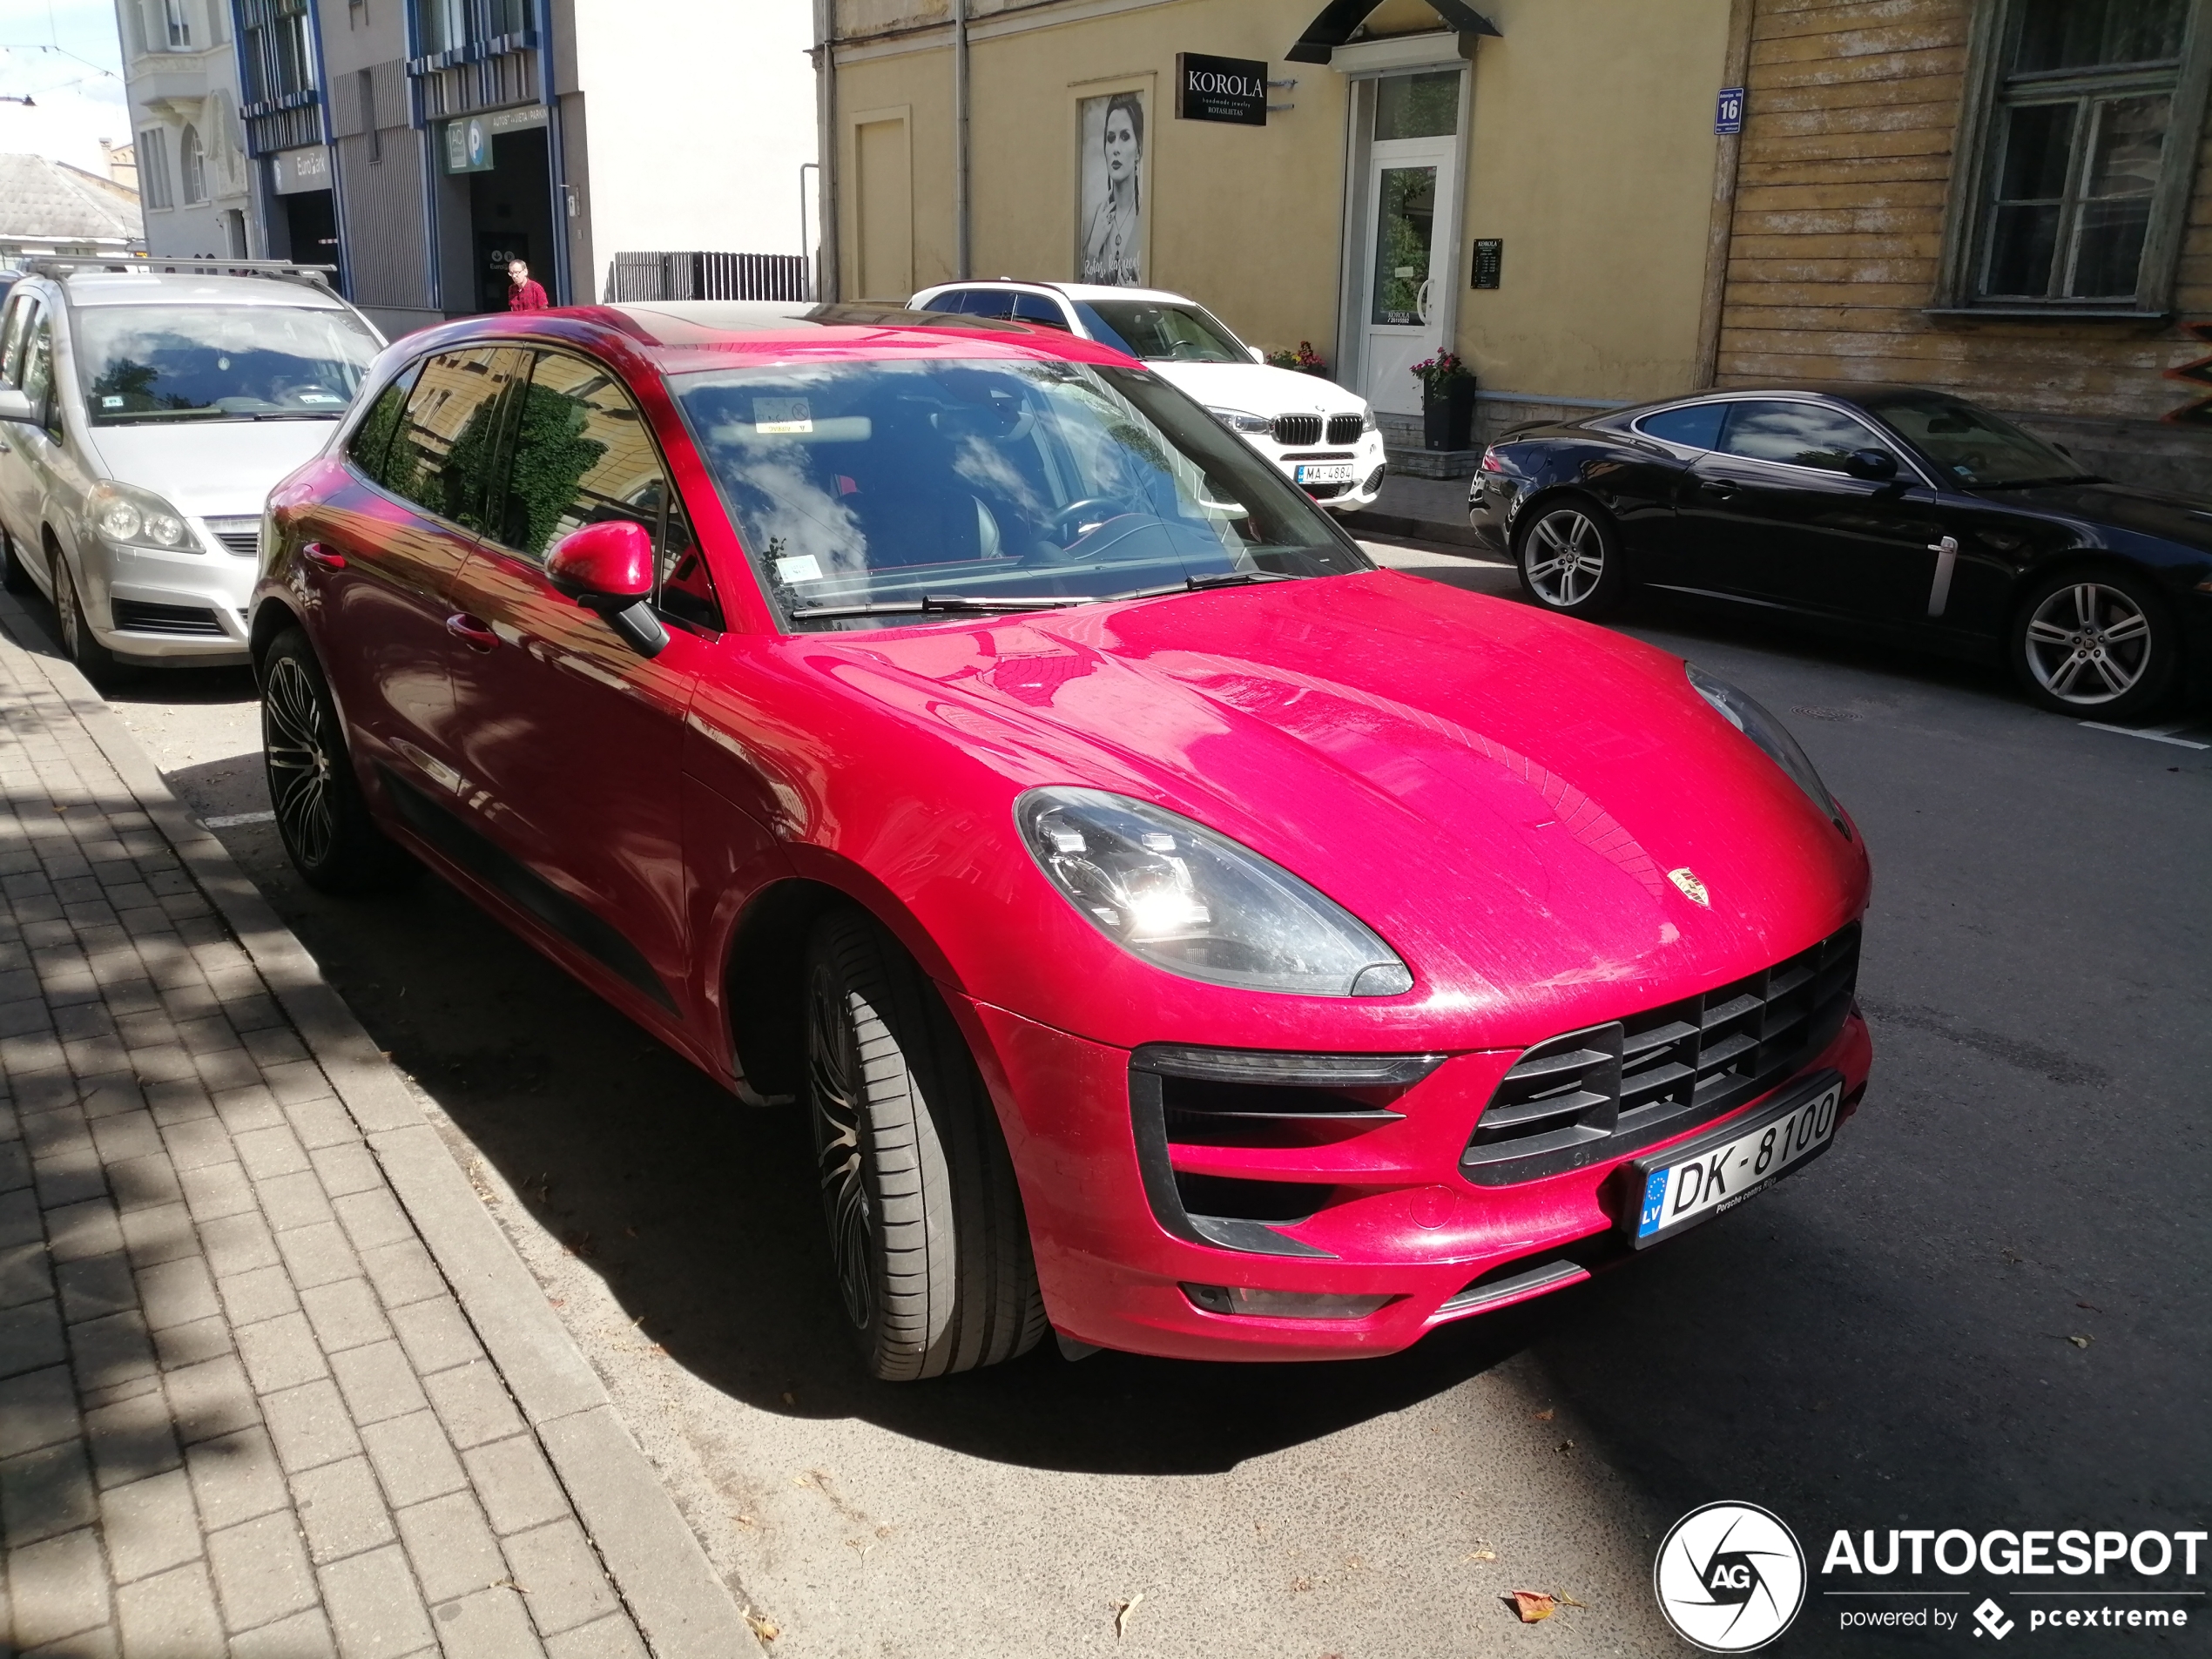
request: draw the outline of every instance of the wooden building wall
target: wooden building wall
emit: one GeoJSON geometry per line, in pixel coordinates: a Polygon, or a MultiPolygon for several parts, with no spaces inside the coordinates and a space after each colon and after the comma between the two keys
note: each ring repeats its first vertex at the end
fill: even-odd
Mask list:
{"type": "MultiPolygon", "coordinates": [[[[2031,423],[2096,456],[2101,469],[2212,493],[2212,427],[2195,431],[2161,420],[2205,395],[2163,373],[2212,351],[2180,326],[2040,320],[1963,322],[1924,314],[1935,303],[1973,7],[1979,0],[1754,0],[1747,94],[1716,375],[1721,386],[1803,380],[1887,380],[1945,388],[2000,409],[2044,417],[2031,423]]],[[[2181,320],[2212,321],[2212,122],[2195,144],[2198,162],[2175,300],[2181,320]]]]}

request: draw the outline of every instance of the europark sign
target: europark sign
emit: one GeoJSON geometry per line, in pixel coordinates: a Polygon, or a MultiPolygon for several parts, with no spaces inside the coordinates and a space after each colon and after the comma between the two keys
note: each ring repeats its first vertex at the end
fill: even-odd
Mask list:
{"type": "Polygon", "coordinates": [[[493,171],[495,165],[494,138],[503,134],[547,126],[548,107],[541,104],[496,111],[453,119],[444,124],[442,150],[444,171],[449,174],[493,171]]]}

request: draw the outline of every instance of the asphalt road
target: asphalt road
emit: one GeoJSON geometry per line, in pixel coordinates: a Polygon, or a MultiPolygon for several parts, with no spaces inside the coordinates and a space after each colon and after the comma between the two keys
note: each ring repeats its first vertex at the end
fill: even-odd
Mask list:
{"type": "MultiPolygon", "coordinates": [[[[437,1111],[457,1152],[590,1354],[742,1602],[778,1628],[777,1655],[1416,1656],[1683,1652],[1651,1611],[1650,1556],[1659,1532],[1697,1502],[1736,1497],[1774,1509],[1817,1558],[1836,1527],[2201,1527],[2208,1482],[2207,1102],[2212,1100],[2211,750],[2098,731],[2028,709],[1991,672],[1654,610],[1622,625],[1738,682],[1788,720],[1865,832],[1878,871],[1861,988],[1879,1046],[1871,1089],[1835,1151],[1797,1178],[1620,1272],[1521,1310],[1451,1327],[1393,1359],[1291,1368],[1184,1366],[1107,1353],[1072,1365],[1048,1348],[1000,1371],[902,1390],[868,1384],[842,1346],[799,1116],[745,1110],[436,882],[372,907],[323,900],[293,879],[268,824],[219,820],[266,811],[251,686],[242,673],[161,676],[113,698],[190,806],[208,819],[437,1111]],[[1523,1627],[1498,1598],[1522,1587],[1574,1597],[1554,1620],[1523,1627]]],[[[1837,1633],[1843,1599],[1816,1595],[1777,1652],[1857,1654],[1919,1646],[1915,1636],[1837,1633]]],[[[1467,588],[1509,593],[1508,571],[1449,556],[1399,550],[1388,560],[1467,588]]],[[[2168,1649],[2156,1637],[2039,1638],[2039,1652],[2202,1649],[2195,1629],[2168,1649]]],[[[1965,1577],[1973,1597],[2027,1582],[1965,1577]]]]}

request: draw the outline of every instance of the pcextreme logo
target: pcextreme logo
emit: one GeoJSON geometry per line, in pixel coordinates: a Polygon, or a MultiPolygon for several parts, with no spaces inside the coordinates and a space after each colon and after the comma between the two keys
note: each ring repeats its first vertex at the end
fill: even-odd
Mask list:
{"type": "Polygon", "coordinates": [[[1723,1501],[1694,1510],[1676,1522],[1661,1543],[1654,1568],[1655,1593],[1662,1615],[1682,1638],[1708,1653],[1750,1653],[1775,1641],[1787,1629],[1805,1600],[1806,1575],[1804,1554],[1789,1527],[1769,1511],[1752,1505],[1723,1501]]]}

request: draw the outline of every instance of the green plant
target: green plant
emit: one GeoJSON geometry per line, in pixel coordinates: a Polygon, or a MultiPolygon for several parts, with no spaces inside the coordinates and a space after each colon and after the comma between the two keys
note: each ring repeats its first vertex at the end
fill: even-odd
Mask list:
{"type": "Polygon", "coordinates": [[[1440,395],[1454,381],[1464,379],[1473,381],[1473,373],[1454,353],[1440,351],[1433,355],[1413,365],[1410,371],[1422,381],[1426,394],[1431,396],[1440,395]]]}
{"type": "Polygon", "coordinates": [[[1310,342],[1302,341],[1296,350],[1278,350],[1268,354],[1267,361],[1270,365],[1285,369],[1317,374],[1326,374],[1326,367],[1323,360],[1313,350],[1310,342]]]}

